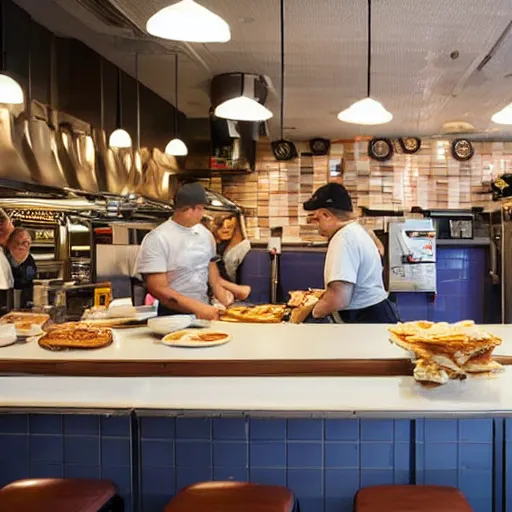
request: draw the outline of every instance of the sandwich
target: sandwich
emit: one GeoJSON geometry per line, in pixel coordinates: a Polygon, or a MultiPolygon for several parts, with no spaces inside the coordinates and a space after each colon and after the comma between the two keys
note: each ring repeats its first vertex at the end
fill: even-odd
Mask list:
{"type": "Polygon", "coordinates": [[[224,311],[219,312],[221,321],[243,323],[278,323],[282,322],[287,311],[286,305],[264,304],[263,305],[249,306],[238,306],[229,308],[224,311]]]}
{"type": "Polygon", "coordinates": [[[290,297],[287,305],[292,308],[290,318],[290,322],[296,324],[304,322],[306,319],[312,312],[316,304],[324,293],[326,290],[318,289],[310,289],[307,291],[289,291],[290,297]]]}
{"type": "Polygon", "coordinates": [[[414,378],[419,381],[426,382],[444,383],[451,379],[464,379],[468,374],[497,372],[502,370],[502,366],[492,359],[492,353],[495,347],[501,344],[501,339],[483,330],[472,321],[464,321],[453,324],[443,322],[437,323],[420,321],[414,322],[401,323],[389,328],[390,334],[390,341],[410,353],[415,362],[414,378]]]}

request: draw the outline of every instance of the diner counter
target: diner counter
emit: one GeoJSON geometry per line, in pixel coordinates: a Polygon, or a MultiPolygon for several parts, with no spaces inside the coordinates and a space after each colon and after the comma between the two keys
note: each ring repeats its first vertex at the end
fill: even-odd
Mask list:
{"type": "MultiPolygon", "coordinates": [[[[211,327],[231,334],[231,341],[223,345],[201,348],[189,348],[171,347],[160,343],[160,337],[152,334],[148,328],[114,329],[114,342],[108,347],[95,350],[48,351],[40,347],[35,340],[0,348],[0,373],[110,377],[155,377],[159,376],[202,377],[293,376],[338,376],[369,377],[412,375],[412,366],[407,353],[389,342],[386,325],[289,324],[244,324],[213,322],[211,327]]],[[[495,351],[496,358],[504,364],[512,364],[512,326],[492,325],[485,328],[503,339],[503,343],[495,351]]]]}
{"type": "Polygon", "coordinates": [[[166,377],[160,378],[120,377],[116,378],[98,377],[48,377],[26,376],[0,377],[0,385],[3,391],[0,397],[0,410],[20,409],[29,410],[47,409],[72,411],[77,410],[134,410],[139,414],[153,414],[157,411],[164,411],[166,415],[276,416],[329,417],[407,417],[503,415],[512,415],[512,368],[507,368],[504,373],[493,377],[470,378],[464,381],[452,381],[436,388],[425,388],[409,377],[344,377],[190,378],[166,377]]]}
{"type": "MultiPolygon", "coordinates": [[[[512,367],[507,366],[504,372],[494,376],[474,377],[433,388],[425,388],[411,378],[411,364],[405,352],[389,343],[385,325],[297,325],[283,324],[259,325],[218,323],[211,326],[232,333],[232,341],[224,345],[201,349],[176,348],[160,344],[147,328],[115,330],[114,343],[109,347],[91,352],[51,352],[41,349],[35,341],[0,348],[0,371],[6,375],[0,376],[0,407],[6,409],[81,409],[160,411],[173,415],[192,414],[252,415],[353,416],[397,417],[440,416],[452,413],[467,415],[512,414],[512,367]]],[[[487,330],[503,338],[503,344],[496,351],[496,358],[505,363],[512,362],[512,326],[492,325],[487,330]]]]}

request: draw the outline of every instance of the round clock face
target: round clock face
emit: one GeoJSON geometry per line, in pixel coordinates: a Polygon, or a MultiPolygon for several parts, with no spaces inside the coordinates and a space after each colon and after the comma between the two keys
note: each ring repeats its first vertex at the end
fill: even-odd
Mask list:
{"type": "Polygon", "coordinates": [[[273,153],[276,160],[281,161],[285,161],[293,159],[297,156],[297,152],[294,144],[288,141],[284,140],[280,140],[271,143],[273,153]]]}
{"type": "Polygon", "coordinates": [[[407,137],[403,138],[400,138],[399,140],[401,148],[404,153],[412,154],[417,152],[420,149],[421,145],[421,141],[419,138],[413,137],[407,137]]]}
{"type": "Polygon", "coordinates": [[[392,143],[387,139],[377,139],[372,139],[369,143],[369,153],[370,157],[376,160],[380,161],[384,161],[390,159],[393,153],[392,143]]]}
{"type": "Polygon", "coordinates": [[[460,161],[466,161],[472,158],[474,152],[473,147],[470,141],[466,139],[457,139],[452,142],[452,154],[454,158],[460,161]]]}
{"type": "Polygon", "coordinates": [[[329,140],[325,139],[318,138],[316,139],[312,139],[310,142],[310,148],[313,154],[320,155],[324,155],[328,154],[330,146],[330,144],[329,140]]]}

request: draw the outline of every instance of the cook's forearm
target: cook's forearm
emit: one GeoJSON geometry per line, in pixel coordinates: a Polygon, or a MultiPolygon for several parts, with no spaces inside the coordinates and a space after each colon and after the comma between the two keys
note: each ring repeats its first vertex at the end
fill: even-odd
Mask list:
{"type": "Polygon", "coordinates": [[[350,283],[339,281],[329,283],[326,291],[314,308],[312,313],[314,318],[323,318],[336,312],[345,309],[350,303],[354,286],[350,283]]]}

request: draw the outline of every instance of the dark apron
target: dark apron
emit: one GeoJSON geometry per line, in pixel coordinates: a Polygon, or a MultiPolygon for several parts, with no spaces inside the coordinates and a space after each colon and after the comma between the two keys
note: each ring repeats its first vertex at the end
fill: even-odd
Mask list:
{"type": "Polygon", "coordinates": [[[400,321],[399,315],[396,306],[388,298],[383,301],[370,307],[360,309],[339,311],[339,314],[344,323],[378,324],[394,324],[400,321]]]}
{"type": "Polygon", "coordinates": [[[159,302],[157,313],[158,316],[183,315],[190,314],[192,313],[186,313],[168,308],[164,306],[159,302]]]}

